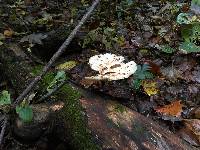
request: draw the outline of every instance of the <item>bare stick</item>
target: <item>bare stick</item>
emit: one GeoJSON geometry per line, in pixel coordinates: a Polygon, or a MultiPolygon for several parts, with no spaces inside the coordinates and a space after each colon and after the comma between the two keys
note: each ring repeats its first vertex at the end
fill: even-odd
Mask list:
{"type": "Polygon", "coordinates": [[[6,116],[4,116],[4,120],[1,131],[0,136],[0,145],[1,147],[2,143],[5,131],[8,120],[6,116]]]}
{"type": "Polygon", "coordinates": [[[57,59],[65,50],[66,48],[72,40],[81,27],[94,10],[97,5],[100,1],[101,0],[95,0],[92,5],[88,10],[87,12],[82,18],[79,23],[73,30],[65,41],[58,50],[52,57],[50,60],[43,69],[41,73],[41,74],[34,78],[34,79],[27,87],[19,96],[16,100],[14,104],[14,106],[15,106],[22,102],[25,97],[26,97],[28,93],[29,94],[32,89],[33,91],[34,86],[41,80],[42,76],[44,76],[52,65],[57,59]]]}

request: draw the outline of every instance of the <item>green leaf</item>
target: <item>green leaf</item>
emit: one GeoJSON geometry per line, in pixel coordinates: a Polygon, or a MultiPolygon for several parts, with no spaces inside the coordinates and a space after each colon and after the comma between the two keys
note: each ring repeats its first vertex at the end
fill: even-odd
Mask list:
{"type": "Polygon", "coordinates": [[[198,15],[200,14],[200,0],[192,0],[191,2],[191,6],[190,7],[191,11],[198,15]]]}
{"type": "Polygon", "coordinates": [[[194,36],[194,40],[199,40],[200,38],[200,23],[195,23],[197,24],[193,24],[192,31],[193,36],[192,34],[193,38],[194,36]]]}
{"type": "Polygon", "coordinates": [[[16,108],[16,112],[19,116],[20,119],[24,122],[31,122],[33,118],[33,113],[32,108],[28,105],[24,105],[26,106],[21,107],[23,106],[17,106],[16,108]]]}
{"type": "Polygon", "coordinates": [[[11,100],[10,95],[8,92],[9,91],[5,91],[5,90],[1,92],[0,99],[0,105],[2,105],[11,104],[11,100]]]}
{"type": "Polygon", "coordinates": [[[192,23],[194,24],[186,25],[184,26],[181,31],[181,35],[183,39],[187,42],[192,42],[194,43],[200,39],[200,24],[198,23],[192,23]]]}
{"type": "Polygon", "coordinates": [[[175,49],[172,48],[168,45],[163,45],[162,44],[161,49],[163,52],[171,54],[171,53],[175,52],[175,49]]]}
{"type": "Polygon", "coordinates": [[[191,4],[200,6],[200,0],[192,0],[191,3],[191,4]]]}
{"type": "Polygon", "coordinates": [[[0,41],[0,46],[4,44],[4,43],[0,41]]]}
{"type": "Polygon", "coordinates": [[[134,79],[141,79],[139,80],[149,79],[153,78],[153,74],[150,72],[149,71],[151,67],[147,64],[142,64],[144,65],[137,65],[137,69],[135,73],[134,74],[134,79]]]}
{"type": "Polygon", "coordinates": [[[200,46],[198,46],[195,44],[191,42],[184,42],[179,46],[179,50],[187,54],[187,53],[196,52],[200,52],[200,46]]]}
{"type": "Polygon", "coordinates": [[[142,81],[138,79],[135,80],[134,79],[132,84],[133,84],[134,89],[138,90],[140,87],[142,83],[142,81]]]}
{"type": "Polygon", "coordinates": [[[186,13],[180,13],[177,17],[177,23],[180,24],[190,24],[191,23],[191,19],[192,17],[190,14],[186,13]]]}
{"type": "Polygon", "coordinates": [[[184,40],[188,42],[191,42],[192,32],[193,34],[192,25],[187,25],[183,27],[181,31],[181,35],[184,40]]]}
{"type": "Polygon", "coordinates": [[[84,41],[82,45],[83,49],[84,48],[88,45],[91,44],[96,41],[101,41],[101,37],[102,38],[100,33],[98,32],[100,32],[100,28],[99,28],[92,30],[88,33],[84,39],[84,41]]]}
{"type": "Polygon", "coordinates": [[[47,88],[47,91],[50,92],[54,89],[56,85],[57,85],[65,80],[66,80],[66,76],[65,71],[59,71],[53,80],[49,85],[47,88]]]}

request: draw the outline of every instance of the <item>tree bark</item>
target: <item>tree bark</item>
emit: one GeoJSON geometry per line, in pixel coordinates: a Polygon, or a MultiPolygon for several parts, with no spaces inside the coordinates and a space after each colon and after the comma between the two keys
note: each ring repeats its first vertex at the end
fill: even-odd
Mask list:
{"type": "Polygon", "coordinates": [[[121,105],[115,101],[99,98],[84,98],[80,100],[82,105],[85,109],[86,113],[88,117],[88,126],[89,128],[102,144],[102,147],[107,148],[111,148],[117,150],[159,150],[172,150],[177,149],[181,150],[196,149],[189,145],[181,139],[172,133],[163,128],[151,120],[130,109],[126,107],[121,105]]]}

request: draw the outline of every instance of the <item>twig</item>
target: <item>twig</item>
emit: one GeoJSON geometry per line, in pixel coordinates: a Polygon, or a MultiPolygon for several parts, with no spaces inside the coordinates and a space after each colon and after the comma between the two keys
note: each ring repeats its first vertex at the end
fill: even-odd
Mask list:
{"type": "Polygon", "coordinates": [[[97,5],[100,1],[101,0],[95,0],[90,8],[89,8],[87,12],[82,18],[78,24],[73,30],[65,41],[58,50],[52,57],[50,60],[43,69],[40,75],[36,76],[33,80],[27,87],[19,96],[14,103],[14,107],[23,101],[23,100],[32,89],[33,91],[34,86],[41,80],[42,76],[44,76],[52,65],[57,59],[65,50],[66,48],[72,40],[78,31],[85,22],[87,19],[91,14],[94,10],[97,5]]]}
{"type": "Polygon", "coordinates": [[[8,119],[5,115],[4,118],[4,123],[3,123],[0,135],[0,146],[2,146],[2,143],[5,131],[8,120],[8,119]]]}

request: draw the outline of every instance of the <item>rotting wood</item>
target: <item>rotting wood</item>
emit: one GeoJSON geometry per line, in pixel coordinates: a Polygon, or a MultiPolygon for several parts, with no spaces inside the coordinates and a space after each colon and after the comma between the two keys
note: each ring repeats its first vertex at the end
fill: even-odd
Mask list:
{"type": "Polygon", "coordinates": [[[99,143],[102,143],[101,147],[105,148],[109,148],[117,150],[149,150],[157,149],[160,150],[172,150],[176,149],[181,150],[195,150],[198,148],[193,147],[177,136],[168,130],[163,128],[159,125],[150,119],[120,104],[116,101],[103,97],[98,96],[93,93],[86,92],[85,90],[82,90],[83,98],[80,99],[81,104],[85,111],[88,121],[88,128],[99,141],[99,143]]]}

